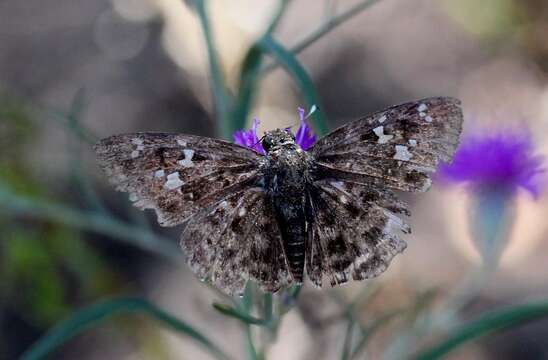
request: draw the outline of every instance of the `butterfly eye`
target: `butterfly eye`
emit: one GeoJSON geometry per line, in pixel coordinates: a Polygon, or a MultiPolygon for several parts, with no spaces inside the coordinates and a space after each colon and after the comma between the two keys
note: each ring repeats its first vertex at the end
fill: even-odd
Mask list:
{"type": "Polygon", "coordinates": [[[264,150],[267,152],[271,149],[272,145],[273,145],[271,139],[267,137],[265,137],[264,139],[263,137],[262,143],[261,141],[264,150]]]}

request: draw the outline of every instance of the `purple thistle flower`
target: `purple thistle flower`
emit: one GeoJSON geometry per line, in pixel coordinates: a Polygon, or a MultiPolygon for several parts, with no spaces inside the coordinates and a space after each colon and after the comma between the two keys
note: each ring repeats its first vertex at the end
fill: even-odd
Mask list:
{"type": "Polygon", "coordinates": [[[535,149],[529,133],[521,131],[509,130],[495,132],[488,130],[482,134],[472,135],[463,139],[456,153],[452,164],[440,166],[439,173],[440,179],[450,183],[461,183],[469,185],[472,190],[500,189],[514,193],[519,187],[529,192],[536,198],[541,192],[541,175],[546,170],[542,167],[544,158],[533,153],[535,149]]]}
{"type": "MultiPolygon", "coordinates": [[[[235,132],[233,136],[234,138],[234,142],[239,145],[251,148],[259,153],[264,154],[266,153],[258,137],[257,132],[259,121],[258,119],[254,119],[252,128],[248,130],[240,130],[235,132]]],[[[307,150],[316,142],[316,136],[306,121],[305,110],[299,107],[298,109],[300,120],[300,125],[295,135],[295,141],[303,150],[307,150]]],[[[314,106],[308,115],[314,112],[315,108],[314,106]]],[[[289,127],[286,131],[290,131],[289,127]]]]}
{"type": "MultiPolygon", "coordinates": [[[[303,150],[307,150],[314,144],[316,140],[316,136],[313,132],[311,128],[306,121],[305,110],[299,106],[298,110],[300,119],[300,126],[295,134],[296,142],[303,150]]],[[[315,107],[309,112],[309,116],[315,109],[315,107]]]]}
{"type": "Polygon", "coordinates": [[[259,153],[264,154],[266,153],[258,137],[257,133],[257,129],[260,122],[256,117],[253,121],[253,125],[251,129],[247,130],[240,130],[235,132],[233,136],[235,143],[241,146],[247,147],[252,149],[259,153]]]}

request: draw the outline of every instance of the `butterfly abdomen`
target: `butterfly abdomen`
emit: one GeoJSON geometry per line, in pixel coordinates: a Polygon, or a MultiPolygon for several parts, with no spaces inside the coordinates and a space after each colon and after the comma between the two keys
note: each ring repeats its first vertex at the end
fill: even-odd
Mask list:
{"type": "Polygon", "coordinates": [[[289,270],[295,282],[302,282],[304,269],[305,257],[305,244],[306,228],[303,203],[304,199],[301,201],[302,194],[295,194],[291,199],[285,196],[278,196],[273,198],[273,203],[277,221],[281,232],[284,251],[289,270]]]}
{"type": "Polygon", "coordinates": [[[295,282],[302,282],[303,278],[305,258],[305,239],[307,235],[305,209],[305,193],[309,163],[308,155],[294,147],[280,149],[269,154],[270,165],[269,169],[265,174],[265,185],[267,189],[281,234],[286,261],[290,272],[295,282]]]}

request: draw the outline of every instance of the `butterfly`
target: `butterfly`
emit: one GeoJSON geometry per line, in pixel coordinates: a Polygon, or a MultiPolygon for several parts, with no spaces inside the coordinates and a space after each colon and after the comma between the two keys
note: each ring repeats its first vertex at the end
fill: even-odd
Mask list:
{"type": "Polygon", "coordinates": [[[400,239],[399,233],[408,233],[411,229],[399,216],[410,215],[407,205],[396,197],[394,191],[423,192],[431,186],[431,175],[440,161],[450,162],[459,141],[463,119],[459,100],[446,97],[433,97],[391,107],[351,122],[331,132],[305,151],[298,146],[292,133],[285,128],[267,132],[261,141],[265,154],[223,140],[184,134],[154,133],[136,133],[111,136],[98,142],[94,148],[102,167],[117,190],[129,193],[134,205],[141,209],[154,209],[161,226],[185,225],[180,240],[188,265],[199,278],[210,281],[228,294],[242,294],[246,281],[254,280],[264,292],[275,292],[290,285],[300,283],[307,277],[315,286],[343,284],[350,279],[361,280],[378,276],[387,269],[393,257],[406,248],[406,243],[400,239]]]}

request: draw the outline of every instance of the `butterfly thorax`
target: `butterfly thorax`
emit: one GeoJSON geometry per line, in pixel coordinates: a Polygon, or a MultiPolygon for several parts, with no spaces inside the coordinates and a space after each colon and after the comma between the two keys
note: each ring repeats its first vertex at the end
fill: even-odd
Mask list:
{"type": "Polygon", "coordinates": [[[303,277],[305,258],[306,218],[305,214],[306,194],[306,189],[309,182],[312,159],[310,155],[301,149],[295,142],[292,136],[283,130],[277,130],[266,134],[263,144],[266,151],[267,164],[264,169],[265,188],[271,202],[281,232],[284,250],[288,265],[294,281],[301,282],[303,277]]]}

